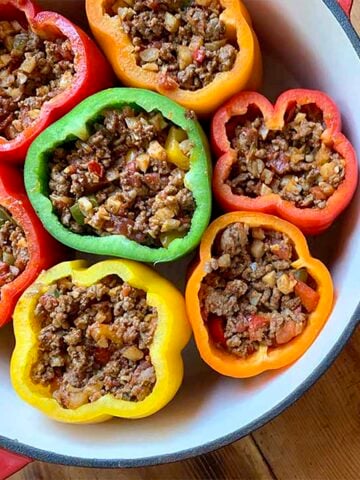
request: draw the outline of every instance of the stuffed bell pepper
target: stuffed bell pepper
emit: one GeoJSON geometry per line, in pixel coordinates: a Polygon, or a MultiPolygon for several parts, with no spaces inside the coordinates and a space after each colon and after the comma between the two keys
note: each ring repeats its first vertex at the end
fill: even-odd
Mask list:
{"type": "Polygon", "coordinates": [[[191,113],[165,97],[149,91],[122,88],[103,91],[89,98],[39,136],[30,148],[25,165],[25,182],[29,197],[42,222],[52,235],[65,244],[80,251],[117,256],[148,262],[169,261],[184,255],[196,247],[208,223],[211,209],[210,162],[206,139],[200,126],[191,113]]]}
{"type": "Polygon", "coordinates": [[[90,38],[81,30],[65,18],[54,12],[42,11],[30,0],[0,0],[0,161],[23,163],[29,146],[36,136],[51,123],[66,113],[80,101],[89,95],[112,85],[113,75],[105,59],[90,38]]]}
{"type": "Polygon", "coordinates": [[[261,62],[259,46],[247,11],[239,0],[113,0],[86,0],[87,15],[92,32],[104,51],[118,77],[125,85],[154,90],[168,96],[185,107],[193,110],[200,115],[208,115],[232,95],[245,88],[257,89],[261,79],[261,62]]]}
{"type": "Polygon", "coordinates": [[[46,231],[39,220],[26,196],[20,172],[8,166],[0,164],[0,327],[11,319],[16,302],[25,289],[35,280],[42,270],[47,268],[58,262],[64,254],[64,250],[46,231]]]}
{"type": "Polygon", "coordinates": [[[186,317],[184,298],[170,283],[148,267],[135,262],[123,260],[107,260],[86,268],[84,261],[64,262],[43,273],[19,300],[14,316],[14,326],[16,346],[11,363],[11,377],[14,388],[23,399],[53,419],[70,423],[88,423],[104,421],[112,417],[141,418],[156,412],[171,400],[181,384],[183,373],[181,351],[189,340],[191,330],[186,317]]]}
{"type": "Polygon", "coordinates": [[[241,210],[258,211],[275,214],[295,224],[306,234],[317,234],[328,228],[349,203],[356,189],[358,174],[357,160],[353,147],[341,132],[341,120],[339,111],[333,101],[322,92],[302,89],[295,89],[282,93],[274,106],[263,96],[254,92],[244,92],[235,96],[215,114],[212,124],[212,144],[219,157],[214,170],[213,184],[214,194],[223,208],[228,211],[241,210]]]}
{"type": "Polygon", "coordinates": [[[333,303],[333,286],[329,272],[321,262],[311,257],[304,236],[297,227],[277,217],[261,213],[235,212],[224,215],[213,222],[204,234],[200,248],[200,262],[190,276],[186,290],[187,309],[198,349],[204,361],[221,374],[239,378],[254,376],[266,370],[281,368],[295,361],[308,349],[319,333],[331,312],[333,303]]]}

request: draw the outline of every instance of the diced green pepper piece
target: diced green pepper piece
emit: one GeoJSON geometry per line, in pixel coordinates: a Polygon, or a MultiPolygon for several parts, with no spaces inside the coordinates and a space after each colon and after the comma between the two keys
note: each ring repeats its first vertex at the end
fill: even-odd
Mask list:
{"type": "Polygon", "coordinates": [[[175,231],[171,231],[169,232],[165,232],[160,234],[160,240],[163,247],[167,248],[172,241],[178,238],[181,238],[185,235],[181,232],[175,231]]]}
{"type": "Polygon", "coordinates": [[[294,276],[296,280],[306,283],[306,282],[308,278],[308,274],[306,269],[304,268],[300,268],[302,269],[299,269],[294,272],[294,276]]]}
{"type": "Polygon", "coordinates": [[[12,254],[5,251],[4,253],[3,251],[3,262],[4,262],[9,265],[14,265],[15,261],[15,257],[12,254]]]}
{"type": "Polygon", "coordinates": [[[5,209],[0,207],[0,225],[2,225],[7,221],[13,222],[13,220],[12,218],[5,209]]]}
{"type": "Polygon", "coordinates": [[[97,207],[98,205],[98,203],[95,195],[91,195],[87,197],[89,201],[90,201],[93,207],[97,207]]]}
{"type": "Polygon", "coordinates": [[[70,206],[70,211],[73,218],[79,226],[80,225],[84,225],[85,222],[84,221],[85,218],[79,207],[78,203],[75,203],[71,208],[70,206]]]}

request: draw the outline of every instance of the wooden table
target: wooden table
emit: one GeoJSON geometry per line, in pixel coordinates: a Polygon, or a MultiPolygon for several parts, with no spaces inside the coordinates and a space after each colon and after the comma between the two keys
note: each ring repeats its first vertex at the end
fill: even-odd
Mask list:
{"type": "MultiPolygon", "coordinates": [[[[349,343],[334,364],[320,380],[295,404],[274,420],[252,434],[229,446],[214,452],[191,460],[160,466],[126,470],[90,469],[61,466],[34,462],[19,473],[12,476],[10,480],[81,480],[85,479],[98,480],[151,480],[239,479],[324,480],[360,480],[360,328],[358,328],[349,343]]],[[[351,19],[360,33],[360,0],[354,0],[351,19]]]]}

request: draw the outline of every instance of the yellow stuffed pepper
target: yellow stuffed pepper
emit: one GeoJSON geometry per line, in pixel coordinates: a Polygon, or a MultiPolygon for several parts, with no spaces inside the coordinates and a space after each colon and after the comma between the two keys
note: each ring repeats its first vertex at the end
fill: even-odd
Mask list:
{"type": "Polygon", "coordinates": [[[86,262],[78,260],[59,264],[40,275],[36,282],[26,290],[17,304],[14,315],[16,346],[11,363],[11,377],[14,388],[23,399],[53,419],[70,423],[90,423],[103,421],[112,417],[139,418],[151,415],[166,405],[177,392],[183,377],[183,366],[181,351],[189,340],[191,332],[186,315],[183,297],[170,283],[148,267],[132,261],[122,260],[106,260],[86,268],[86,262]]]}

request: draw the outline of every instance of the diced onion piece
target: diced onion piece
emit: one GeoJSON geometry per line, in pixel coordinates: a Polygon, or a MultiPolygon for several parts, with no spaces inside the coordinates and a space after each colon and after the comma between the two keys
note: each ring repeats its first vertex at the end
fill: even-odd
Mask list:
{"type": "Polygon", "coordinates": [[[153,116],[149,119],[149,123],[153,125],[154,126],[156,130],[160,131],[166,128],[168,124],[167,123],[164,118],[160,112],[159,112],[153,116]]]}
{"type": "Polygon", "coordinates": [[[265,243],[260,240],[255,239],[252,243],[252,244],[250,248],[251,254],[257,259],[261,258],[264,254],[265,250],[265,243]]]}
{"type": "MultiPolygon", "coordinates": [[[[88,396],[86,392],[82,389],[77,389],[77,391],[68,391],[67,394],[66,399],[62,399],[66,405],[67,409],[74,409],[79,408],[79,407],[88,403],[88,396]]],[[[56,400],[56,395],[54,391],[54,397],[56,400]]],[[[69,390],[70,385],[66,388],[69,390]]]]}
{"type": "Polygon", "coordinates": [[[288,275],[284,273],[278,278],[277,282],[277,286],[281,293],[285,294],[285,295],[290,293],[294,291],[295,286],[297,283],[296,279],[292,278],[288,275]]]}
{"type": "Polygon", "coordinates": [[[4,55],[0,55],[0,68],[2,68],[8,65],[11,61],[11,55],[7,54],[2,54],[4,55]]]}
{"type": "Polygon", "coordinates": [[[263,122],[259,129],[259,135],[261,136],[262,140],[265,140],[268,134],[269,130],[265,124],[263,122]]]}
{"type": "Polygon", "coordinates": [[[252,290],[249,295],[249,301],[251,305],[256,306],[259,302],[261,298],[262,295],[263,294],[255,290],[252,290]]]}
{"type": "Polygon", "coordinates": [[[336,174],[336,170],[335,169],[337,165],[337,163],[333,161],[331,162],[326,163],[320,167],[320,174],[323,178],[323,179],[327,180],[331,177],[336,174]]]}
{"type": "Polygon", "coordinates": [[[78,205],[81,213],[85,216],[92,212],[93,210],[93,205],[89,199],[85,196],[84,197],[80,197],[78,200],[78,205]]]}
{"type": "Polygon", "coordinates": [[[180,226],[181,225],[180,221],[172,218],[170,219],[166,219],[162,224],[161,228],[161,232],[165,233],[166,232],[174,230],[177,230],[180,226]]]}
{"type": "Polygon", "coordinates": [[[322,165],[330,161],[330,154],[331,152],[329,148],[323,143],[322,143],[320,148],[317,153],[316,152],[315,158],[317,165],[322,165]]]}
{"type": "Polygon", "coordinates": [[[155,140],[150,142],[147,152],[150,156],[151,157],[157,160],[163,161],[167,159],[167,154],[166,149],[157,141],[155,140]]]}
{"type": "Polygon", "coordinates": [[[184,235],[180,232],[178,230],[174,230],[172,231],[164,232],[160,234],[160,241],[163,247],[166,248],[169,246],[172,241],[178,238],[182,238],[184,235]]]}
{"type": "Polygon", "coordinates": [[[142,51],[139,55],[142,61],[147,62],[155,62],[158,60],[159,56],[159,49],[150,47],[142,51]]]}
{"type": "Polygon", "coordinates": [[[271,189],[272,188],[270,188],[266,185],[264,183],[261,185],[260,194],[262,196],[268,195],[273,193],[271,189]]]}
{"type": "Polygon", "coordinates": [[[25,59],[20,66],[20,67],[18,68],[27,73],[30,73],[35,69],[36,65],[36,61],[34,56],[32,56],[25,58],[25,59]]]}
{"type": "Polygon", "coordinates": [[[275,286],[276,282],[276,272],[273,270],[262,277],[262,281],[268,286],[272,288],[275,286]]]}
{"type": "Polygon", "coordinates": [[[127,358],[128,360],[135,361],[140,360],[144,357],[144,353],[139,349],[135,346],[134,345],[127,347],[121,352],[123,357],[127,358]]]}
{"type": "Polygon", "coordinates": [[[181,44],[178,48],[177,60],[178,60],[180,70],[184,70],[187,66],[191,64],[193,60],[192,53],[189,47],[182,45],[181,44]]]}
{"type": "Polygon", "coordinates": [[[133,148],[129,150],[128,150],[125,156],[125,161],[127,162],[131,162],[135,160],[136,160],[137,156],[137,150],[133,148]]]}
{"type": "Polygon", "coordinates": [[[126,116],[125,118],[125,122],[128,128],[135,128],[136,124],[137,126],[138,121],[136,117],[132,117],[126,116]]]}
{"type": "Polygon", "coordinates": [[[173,33],[177,32],[178,29],[180,24],[180,20],[173,15],[168,12],[166,12],[165,15],[164,22],[166,30],[167,30],[171,33],[173,33]]]}
{"type": "Polygon", "coordinates": [[[263,240],[265,238],[265,234],[263,229],[260,227],[255,227],[251,230],[253,238],[256,239],[263,240]]]}
{"type": "Polygon", "coordinates": [[[29,116],[31,120],[33,120],[37,119],[40,113],[40,109],[33,109],[28,112],[28,116],[29,116]]]}
{"type": "Polygon", "coordinates": [[[180,148],[183,153],[188,156],[190,155],[192,150],[194,146],[191,140],[187,139],[185,140],[183,140],[179,145],[180,148]]]}
{"type": "Polygon", "coordinates": [[[146,63],[142,65],[142,68],[145,70],[155,72],[159,71],[159,67],[156,63],[152,62],[150,63],[146,63]]]}
{"type": "Polygon", "coordinates": [[[149,166],[150,162],[150,157],[148,154],[144,153],[137,156],[136,160],[136,164],[139,169],[143,172],[145,173],[147,170],[149,166]]]}
{"type": "Polygon", "coordinates": [[[225,45],[227,40],[225,39],[221,39],[223,40],[219,40],[211,42],[205,43],[204,47],[205,45],[206,50],[211,51],[216,51],[218,50],[225,45]]]}

